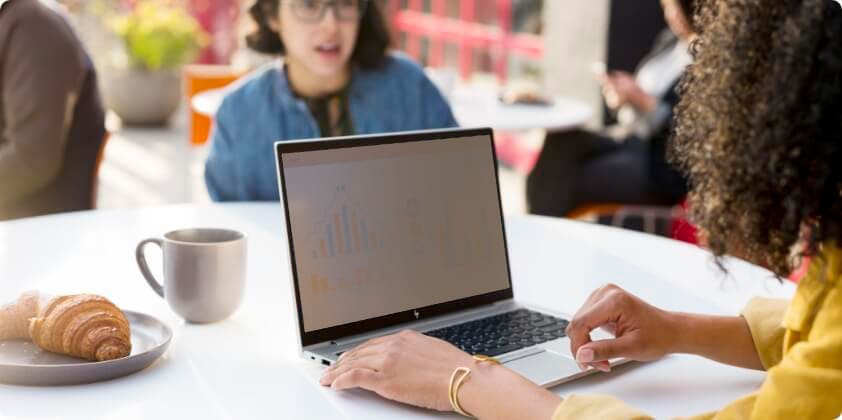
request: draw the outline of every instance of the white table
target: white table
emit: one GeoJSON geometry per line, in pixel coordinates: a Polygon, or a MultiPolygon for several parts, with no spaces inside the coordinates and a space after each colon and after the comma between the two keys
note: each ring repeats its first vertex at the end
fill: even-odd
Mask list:
{"type": "MultiPolygon", "coordinates": [[[[562,130],[582,126],[590,120],[593,112],[587,104],[574,99],[563,97],[554,97],[550,106],[520,105],[507,105],[500,102],[492,92],[474,88],[461,88],[454,91],[450,98],[451,107],[460,126],[467,128],[488,127],[505,131],[522,131],[534,129],[562,130]]],[[[198,113],[212,118],[221,104],[226,92],[226,87],[202,92],[193,96],[191,106],[198,113]]]]}
{"type": "MultiPolygon", "coordinates": [[[[130,377],[97,384],[55,388],[0,386],[0,418],[136,419],[345,418],[377,419],[447,417],[389,402],[363,391],[334,392],[317,385],[320,367],[298,358],[290,295],[285,241],[281,232],[281,210],[278,204],[238,204],[202,206],[178,206],[129,210],[102,210],[0,223],[0,300],[10,300],[23,290],[34,289],[60,293],[88,292],[106,295],[122,307],[149,313],[169,323],[176,336],[167,354],[153,366],[130,377]],[[241,230],[249,236],[248,280],[243,306],[230,320],[212,325],[188,325],[179,320],[142,280],[133,257],[138,240],[187,226],[219,226],[241,230]]],[[[665,308],[716,313],[735,313],[751,295],[791,296],[795,288],[772,281],[768,272],[737,260],[730,263],[734,279],[719,277],[706,252],[680,243],[640,234],[576,222],[534,217],[510,217],[507,222],[512,268],[517,299],[569,312],[574,311],[594,287],[612,281],[665,308]]],[[[758,387],[764,374],[725,366],[696,357],[678,355],[648,364],[634,364],[555,388],[560,395],[571,393],[612,394],[661,418],[696,413],[716,408],[758,387]]],[[[154,252],[149,252],[152,266],[159,264],[154,252]]]]}
{"type": "Polygon", "coordinates": [[[194,111],[206,117],[213,118],[222,102],[227,91],[225,87],[221,88],[211,89],[195,94],[191,99],[190,104],[194,111]]]}
{"type": "Polygon", "coordinates": [[[493,91],[474,88],[456,88],[449,98],[454,115],[461,126],[467,128],[490,127],[496,130],[516,132],[535,129],[554,130],[563,130],[578,127],[587,123],[593,115],[593,111],[586,103],[570,98],[561,96],[553,97],[550,105],[508,105],[501,102],[493,91]]]}

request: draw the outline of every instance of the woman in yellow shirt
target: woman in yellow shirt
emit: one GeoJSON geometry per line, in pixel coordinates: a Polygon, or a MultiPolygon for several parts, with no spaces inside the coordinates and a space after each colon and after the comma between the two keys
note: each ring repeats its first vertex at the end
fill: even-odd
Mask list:
{"type": "MultiPolygon", "coordinates": [[[[682,98],[677,108],[673,150],[674,160],[690,178],[693,215],[714,255],[734,254],[768,267],[783,277],[793,269],[795,252],[813,257],[811,265],[791,302],[754,298],[740,316],[726,317],[667,312],[652,306],[611,284],[594,292],[573,319],[567,332],[578,363],[607,370],[607,359],[619,356],[647,362],[670,353],[691,353],[736,366],[768,371],[760,390],[699,419],[834,419],[842,414],[842,158],[842,10],[836,0],[705,0],[697,16],[701,30],[694,47],[695,61],[682,84],[682,98]],[[589,334],[594,328],[611,326],[617,338],[592,342],[589,334]]],[[[447,343],[411,331],[370,341],[350,352],[323,374],[322,383],[335,389],[364,388],[394,400],[438,410],[460,409],[480,418],[554,418],[646,419],[647,415],[608,396],[556,396],[502,366],[476,360],[447,343]],[[449,391],[460,366],[472,370],[453,395],[449,391]]]]}

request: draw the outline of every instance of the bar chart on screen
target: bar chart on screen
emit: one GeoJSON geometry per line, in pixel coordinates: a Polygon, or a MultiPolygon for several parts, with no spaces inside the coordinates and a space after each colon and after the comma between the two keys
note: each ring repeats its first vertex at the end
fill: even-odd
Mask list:
{"type": "Polygon", "coordinates": [[[309,247],[312,270],[306,279],[309,283],[310,292],[317,296],[336,292],[341,293],[361,290],[372,286],[376,280],[382,279],[383,273],[373,274],[371,266],[376,254],[386,252],[386,241],[382,222],[372,221],[377,219],[369,217],[370,212],[356,203],[349,194],[345,185],[337,185],[327,207],[320,213],[316,217],[309,240],[309,247]]]}
{"type": "Polygon", "coordinates": [[[328,206],[314,224],[310,239],[310,255],[313,260],[321,260],[354,255],[363,255],[385,249],[386,244],[382,230],[382,224],[372,224],[365,211],[360,209],[347,194],[345,185],[335,187],[335,195],[328,206]]]}
{"type": "Polygon", "coordinates": [[[363,288],[371,285],[373,281],[372,275],[369,270],[361,268],[346,274],[346,277],[341,277],[333,279],[326,275],[322,276],[315,273],[311,274],[310,281],[311,290],[314,295],[318,295],[333,292],[340,292],[355,288],[363,288]]]}
{"type": "MultiPolygon", "coordinates": [[[[326,209],[316,216],[309,240],[309,255],[314,267],[326,267],[332,260],[341,259],[358,264],[372,257],[379,259],[389,257],[415,261],[415,265],[455,266],[469,264],[474,260],[484,258],[490,252],[488,231],[483,228],[488,214],[474,214],[469,217],[454,217],[460,210],[457,205],[446,202],[428,203],[413,196],[402,199],[399,205],[386,209],[381,208],[376,216],[372,217],[374,209],[361,207],[353,198],[344,184],[335,187],[334,195],[326,209]],[[454,224],[454,218],[460,221],[454,224]]],[[[368,275],[354,275],[354,283],[361,284],[366,282],[357,279],[371,278],[371,268],[362,268],[368,275]]]]}
{"type": "Polygon", "coordinates": [[[463,218],[457,215],[462,209],[456,204],[441,200],[430,202],[409,193],[389,206],[355,199],[355,184],[333,186],[323,208],[312,213],[313,221],[307,248],[309,262],[301,280],[314,297],[336,294],[367,293],[391,288],[396,279],[421,278],[440,275],[441,271],[471,265],[483,260],[491,251],[488,231],[482,227],[488,222],[482,212],[463,218]]]}

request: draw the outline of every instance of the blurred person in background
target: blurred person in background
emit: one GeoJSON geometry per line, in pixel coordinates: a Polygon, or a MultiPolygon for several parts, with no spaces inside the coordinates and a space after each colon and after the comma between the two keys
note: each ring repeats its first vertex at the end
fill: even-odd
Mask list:
{"type": "Polygon", "coordinates": [[[691,61],[687,44],[694,35],[692,17],[695,0],[661,0],[668,28],[657,39],[651,51],[642,61],[634,75],[619,71],[606,72],[597,68],[606,104],[618,113],[619,124],[598,133],[581,130],[548,133],[541,153],[527,180],[527,200],[530,213],[553,216],[565,216],[581,205],[613,203],[647,205],[675,205],[683,198],[687,190],[686,180],[666,162],[666,143],[670,133],[674,106],[678,100],[676,86],[684,70],[691,61]]]}
{"type": "Polygon", "coordinates": [[[105,137],[104,113],[100,100],[95,72],[92,63],[66,19],[62,16],[58,5],[48,0],[8,0],[0,8],[0,220],[93,208],[96,162],[105,137]]]}
{"type": "Polygon", "coordinates": [[[209,193],[215,201],[273,201],[279,199],[272,143],[283,140],[455,127],[456,122],[448,104],[420,67],[402,55],[389,52],[390,36],[377,2],[364,0],[329,1],[325,0],[257,0],[249,11],[258,29],[246,39],[248,44],[255,51],[282,56],[282,60],[255,72],[237,85],[225,98],[217,113],[211,139],[211,150],[206,164],[205,179],[209,193]]]}
{"type": "MultiPolygon", "coordinates": [[[[572,320],[566,332],[579,365],[609,370],[608,361],[616,357],[649,362],[672,353],[693,354],[733,366],[767,371],[760,389],[711,412],[689,417],[698,420],[781,419],[833,419],[842,414],[842,156],[842,9],[835,0],[705,0],[699,15],[701,30],[694,60],[681,84],[682,97],[676,108],[676,128],[671,147],[674,159],[691,180],[690,208],[720,265],[722,256],[736,253],[785,277],[798,264],[792,253],[798,249],[812,261],[792,300],[753,298],[739,316],[718,316],[667,311],[651,305],[614,285],[594,291],[572,320]],[[613,332],[617,338],[592,341],[589,333],[599,327],[613,332]]],[[[648,415],[612,396],[568,395],[563,398],[528,381],[502,365],[477,360],[445,341],[409,331],[368,341],[343,356],[325,372],[320,382],[337,390],[363,388],[390,399],[435,410],[453,410],[455,406],[480,419],[651,419],[648,415]],[[471,369],[462,386],[447,392],[459,367],[471,369]]],[[[665,391],[674,402],[693,397],[704,389],[689,389],[687,396],[665,391]]]]}

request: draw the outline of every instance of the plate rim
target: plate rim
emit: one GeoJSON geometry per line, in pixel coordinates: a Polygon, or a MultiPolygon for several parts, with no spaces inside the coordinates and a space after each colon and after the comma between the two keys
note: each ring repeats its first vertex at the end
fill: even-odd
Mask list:
{"type": "Polygon", "coordinates": [[[126,315],[131,315],[140,318],[146,318],[152,320],[162,327],[165,333],[165,338],[158,344],[143,352],[120,358],[104,361],[89,361],[77,363],[69,363],[42,365],[30,364],[4,363],[0,362],[0,368],[4,367],[9,368],[44,369],[87,367],[93,368],[118,363],[123,363],[143,357],[160,349],[168,347],[173,337],[173,331],[168,325],[154,316],[141,312],[126,310],[121,311],[126,315]]]}

